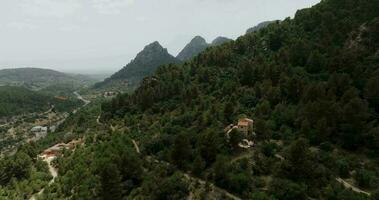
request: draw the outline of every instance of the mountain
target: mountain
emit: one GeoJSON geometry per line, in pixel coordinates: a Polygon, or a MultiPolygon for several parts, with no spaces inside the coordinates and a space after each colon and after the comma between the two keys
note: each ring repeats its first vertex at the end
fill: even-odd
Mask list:
{"type": "Polygon", "coordinates": [[[169,54],[167,50],[160,45],[159,42],[154,42],[148,45],[139,53],[137,55],[134,60],[133,60],[119,71],[107,78],[103,81],[95,84],[94,88],[103,88],[107,86],[117,88],[128,86],[127,88],[132,88],[138,85],[138,84],[143,78],[148,76],[154,73],[159,66],[174,63],[178,63],[182,61],[188,60],[199,54],[200,52],[204,51],[207,47],[220,45],[232,40],[224,37],[219,37],[214,40],[212,44],[208,44],[205,39],[200,36],[197,36],[191,40],[178,55],[176,58],[169,54]]]}
{"type": "Polygon", "coordinates": [[[177,56],[176,58],[182,61],[188,60],[192,58],[207,48],[209,45],[206,41],[205,39],[200,36],[197,36],[191,40],[177,56]]]}
{"type": "Polygon", "coordinates": [[[154,42],[144,47],[142,51],[138,53],[134,60],[133,60],[122,69],[103,81],[95,85],[96,88],[103,87],[106,85],[113,85],[111,84],[119,85],[124,82],[130,85],[134,85],[138,84],[140,80],[141,80],[145,77],[150,75],[154,73],[159,66],[168,64],[173,63],[178,63],[179,61],[174,57],[168,53],[167,49],[163,48],[158,42],[154,42]]]}
{"type": "Polygon", "coordinates": [[[0,70],[0,85],[21,86],[28,87],[26,88],[34,89],[38,90],[52,85],[60,84],[83,85],[91,83],[92,79],[83,75],[76,75],[68,74],[48,69],[32,68],[16,68],[14,69],[6,69],[0,70]]]}
{"type": "Polygon", "coordinates": [[[200,36],[196,36],[191,40],[177,56],[176,58],[182,61],[186,61],[191,59],[196,56],[203,51],[208,47],[213,46],[217,46],[222,44],[226,42],[232,41],[231,39],[224,37],[218,37],[214,40],[213,40],[211,44],[208,44],[204,38],[200,36]]]}
{"type": "Polygon", "coordinates": [[[233,41],[234,40],[225,37],[219,36],[221,37],[218,37],[212,41],[211,46],[218,46],[223,44],[227,42],[233,41]]]}
{"type": "MultiPolygon", "coordinates": [[[[243,199],[374,199],[379,197],[379,120],[379,86],[379,2],[375,0],[325,0],[314,7],[298,11],[294,18],[270,25],[262,31],[252,32],[232,42],[213,48],[209,48],[185,64],[161,68],[152,78],[145,79],[133,94],[121,96],[102,106],[102,122],[114,125],[119,118],[119,127],[128,127],[127,135],[133,137],[145,155],[179,169],[174,175],[205,180],[243,199]],[[229,138],[224,131],[225,127],[246,117],[254,120],[254,134],[245,135],[236,129],[229,138]],[[254,148],[240,143],[241,139],[254,140],[254,148]]],[[[130,194],[137,199],[159,198],[159,188],[144,183],[130,194]]],[[[171,172],[162,178],[157,171],[155,180],[171,179],[172,187],[176,184],[171,172]]],[[[181,194],[182,200],[197,192],[182,189],[181,194]]],[[[164,195],[175,194],[176,189],[172,189],[164,195]]],[[[182,183],[182,188],[187,188],[186,183],[182,183]]],[[[81,177],[79,169],[77,177],[81,177]]]]}
{"type": "Polygon", "coordinates": [[[275,20],[273,21],[266,21],[262,22],[257,25],[253,27],[248,29],[246,32],[246,34],[258,31],[263,28],[264,28],[273,23],[281,22],[279,20],[275,20]]]}
{"type": "Polygon", "coordinates": [[[320,199],[376,200],[379,196],[379,120],[379,87],[379,4],[377,0],[324,0],[312,8],[299,10],[293,19],[288,18],[282,22],[271,25],[261,31],[253,32],[220,46],[209,48],[185,63],[163,66],[149,77],[145,78],[133,93],[120,95],[101,104],[92,104],[73,115],[64,124],[65,129],[50,136],[37,144],[27,144],[12,156],[1,160],[0,171],[1,199],[26,199],[41,190],[43,199],[238,199],[297,200],[320,199]],[[60,146],[62,150],[55,162],[44,162],[34,157],[50,145],[54,147],[45,151],[48,156],[60,146]],[[77,145],[72,151],[63,144],[74,138],[84,142],[77,145]],[[58,177],[50,184],[51,177],[44,174],[59,168],[58,177]],[[235,128],[229,124],[241,125],[235,128]]]}

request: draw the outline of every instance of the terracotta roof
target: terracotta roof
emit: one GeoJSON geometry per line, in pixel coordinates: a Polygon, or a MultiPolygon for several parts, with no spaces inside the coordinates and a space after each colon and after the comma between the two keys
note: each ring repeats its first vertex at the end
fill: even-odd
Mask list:
{"type": "Polygon", "coordinates": [[[249,122],[245,121],[239,121],[238,124],[240,126],[248,126],[249,124],[249,122]]]}
{"type": "Polygon", "coordinates": [[[247,118],[243,118],[243,119],[238,120],[241,121],[245,121],[251,123],[255,122],[251,119],[247,118]]]}

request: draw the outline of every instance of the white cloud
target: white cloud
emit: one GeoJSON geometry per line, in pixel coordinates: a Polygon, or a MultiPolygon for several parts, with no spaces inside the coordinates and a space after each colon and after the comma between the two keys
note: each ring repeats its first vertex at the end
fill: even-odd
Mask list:
{"type": "Polygon", "coordinates": [[[38,26],[32,23],[30,22],[32,21],[27,20],[25,21],[13,21],[7,24],[7,27],[18,30],[35,30],[37,27],[38,26]]]}
{"type": "Polygon", "coordinates": [[[79,9],[80,9],[81,5],[79,0],[19,0],[19,6],[21,9],[21,11],[30,16],[35,17],[50,17],[63,18],[73,14],[79,9]]]}
{"type": "Polygon", "coordinates": [[[79,31],[80,29],[81,28],[77,25],[67,24],[68,25],[64,25],[59,28],[60,31],[66,32],[70,32],[79,31]]]}
{"type": "Polygon", "coordinates": [[[93,9],[94,7],[99,13],[104,14],[117,14],[121,13],[122,9],[126,7],[130,6],[134,4],[135,0],[92,0],[93,9]]]}

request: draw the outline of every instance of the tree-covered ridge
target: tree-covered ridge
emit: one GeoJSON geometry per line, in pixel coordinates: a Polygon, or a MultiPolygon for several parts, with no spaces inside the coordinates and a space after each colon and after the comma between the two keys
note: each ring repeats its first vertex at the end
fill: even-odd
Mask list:
{"type": "Polygon", "coordinates": [[[88,77],[81,75],[66,74],[61,72],[56,71],[47,69],[33,68],[18,68],[14,69],[4,69],[0,70],[0,86],[23,86],[32,89],[38,90],[52,85],[65,84],[70,84],[78,86],[82,86],[86,84],[92,83],[95,81],[88,77]]]}
{"type": "Polygon", "coordinates": [[[0,86],[0,117],[8,117],[17,115],[21,114],[25,114],[37,112],[43,112],[48,110],[54,105],[58,111],[68,111],[73,109],[82,103],[78,100],[70,99],[62,100],[58,99],[53,96],[46,95],[45,93],[33,91],[27,89],[22,87],[4,86],[0,86]]]}
{"type": "MultiPolygon", "coordinates": [[[[60,128],[63,133],[50,135],[42,142],[52,141],[54,137],[70,140],[73,136],[84,138],[85,144],[72,151],[63,151],[54,164],[59,168],[59,175],[54,183],[45,189],[41,199],[191,199],[273,199],[277,200],[310,199],[336,199],[359,200],[378,199],[379,160],[378,155],[378,55],[379,5],[377,0],[325,0],[313,8],[299,11],[293,20],[287,19],[218,47],[210,48],[189,62],[179,65],[167,65],[159,68],[154,75],[143,80],[141,86],[131,95],[122,95],[102,105],[101,119],[97,120],[100,108],[89,105],[70,117],[60,128]],[[236,130],[228,140],[223,132],[226,126],[244,117],[254,118],[254,133],[250,139],[254,140],[256,146],[247,150],[239,148],[240,133],[236,130]],[[371,195],[353,191],[342,184],[341,180],[371,195]]],[[[28,175],[12,181],[17,184],[28,175]]],[[[3,175],[10,177],[15,176],[12,171],[3,175]]],[[[10,163],[3,166],[19,166],[10,163]]]]}
{"type": "Polygon", "coordinates": [[[309,197],[319,199],[365,199],[365,195],[358,195],[343,189],[334,179],[339,176],[353,179],[355,184],[369,191],[374,191],[378,186],[379,171],[378,167],[379,133],[378,113],[379,57],[378,51],[379,11],[379,0],[325,0],[312,8],[298,11],[294,19],[287,19],[279,23],[275,23],[257,32],[248,34],[222,46],[208,49],[188,63],[181,65],[170,65],[159,68],[153,76],[145,79],[134,94],[121,96],[102,106],[104,120],[121,119],[132,131],[136,131],[144,136],[144,149],[146,154],[155,156],[175,164],[178,168],[214,182],[218,185],[245,198],[253,198],[296,199],[305,199],[309,197]],[[239,162],[227,164],[229,157],[233,157],[235,150],[225,143],[223,128],[238,119],[242,114],[254,119],[258,146],[253,158],[243,159],[239,162]],[[360,154],[359,162],[343,155],[346,150],[353,154],[360,154]],[[265,193],[256,193],[260,189],[264,189],[265,193]]]}

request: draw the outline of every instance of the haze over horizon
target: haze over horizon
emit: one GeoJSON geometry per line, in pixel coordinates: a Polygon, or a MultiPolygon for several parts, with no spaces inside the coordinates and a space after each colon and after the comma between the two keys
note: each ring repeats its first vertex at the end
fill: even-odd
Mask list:
{"type": "Polygon", "coordinates": [[[294,16],[296,10],[314,5],[320,1],[318,0],[211,0],[162,0],[158,1],[138,0],[10,0],[3,0],[0,7],[0,44],[0,69],[9,68],[30,67],[47,68],[66,72],[85,73],[108,73],[116,71],[129,62],[146,45],[154,41],[159,41],[174,57],[195,35],[200,35],[210,42],[219,35],[234,39],[244,34],[247,29],[263,21],[281,19],[294,16]]]}

